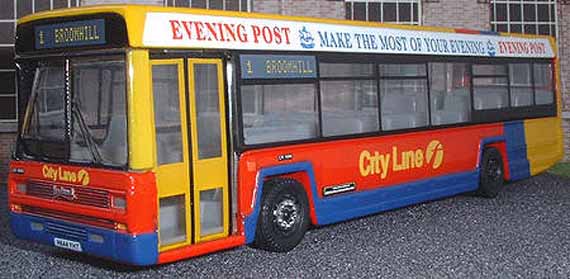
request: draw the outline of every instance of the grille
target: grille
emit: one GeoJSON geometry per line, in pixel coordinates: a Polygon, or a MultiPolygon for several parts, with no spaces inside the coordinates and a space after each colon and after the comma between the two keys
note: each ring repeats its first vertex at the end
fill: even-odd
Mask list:
{"type": "Polygon", "coordinates": [[[65,188],[73,189],[75,196],[74,200],[64,196],[54,194],[53,184],[46,183],[42,182],[32,181],[27,186],[27,193],[28,195],[45,199],[50,199],[68,202],[78,204],[102,208],[110,208],[110,194],[108,191],[81,187],[67,186],[61,186],[65,188]]]}
{"type": "Polygon", "coordinates": [[[84,241],[87,240],[87,234],[86,230],[79,227],[71,226],[62,224],[58,224],[50,222],[46,222],[46,231],[55,236],[59,236],[66,239],[71,239],[80,240],[84,241]]]}
{"type": "Polygon", "coordinates": [[[27,214],[41,217],[45,217],[77,223],[91,225],[97,227],[105,228],[110,229],[115,229],[115,223],[111,220],[93,217],[65,212],[43,208],[40,208],[28,206],[23,206],[22,211],[27,214]]]}

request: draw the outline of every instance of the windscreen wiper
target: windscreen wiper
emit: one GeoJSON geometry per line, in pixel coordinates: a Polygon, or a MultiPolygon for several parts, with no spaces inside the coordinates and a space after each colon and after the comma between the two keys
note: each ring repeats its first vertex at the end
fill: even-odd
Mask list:
{"type": "Polygon", "coordinates": [[[86,124],[81,111],[78,107],[76,103],[73,103],[72,108],[72,113],[78,121],[80,130],[82,134],[84,140],[91,154],[94,163],[98,164],[102,164],[102,158],[98,148],[97,147],[92,135],[89,131],[89,129],[86,124]]]}

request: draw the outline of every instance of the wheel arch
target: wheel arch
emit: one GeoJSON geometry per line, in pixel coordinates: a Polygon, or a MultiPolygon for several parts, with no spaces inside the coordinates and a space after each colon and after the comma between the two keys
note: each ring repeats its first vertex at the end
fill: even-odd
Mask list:
{"type": "Polygon", "coordinates": [[[511,179],[510,174],[509,162],[507,149],[506,140],[504,137],[493,137],[491,138],[486,138],[481,141],[479,151],[477,164],[477,168],[480,172],[484,150],[487,148],[494,148],[498,150],[502,158],[504,177],[507,182],[511,179]]]}
{"type": "Polygon", "coordinates": [[[263,191],[263,189],[265,182],[274,178],[289,178],[297,180],[303,187],[309,203],[310,219],[310,223],[314,225],[318,223],[317,220],[315,207],[314,196],[316,193],[316,182],[313,168],[311,162],[299,162],[295,163],[273,166],[260,169],[257,174],[256,179],[256,184],[252,201],[253,209],[252,213],[244,219],[244,231],[246,239],[246,244],[251,244],[255,239],[256,228],[259,215],[263,191]]]}

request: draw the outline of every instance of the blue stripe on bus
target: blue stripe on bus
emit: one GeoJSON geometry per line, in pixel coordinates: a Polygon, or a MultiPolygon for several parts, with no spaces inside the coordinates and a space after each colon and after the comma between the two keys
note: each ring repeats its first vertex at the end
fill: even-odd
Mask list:
{"type": "Polygon", "coordinates": [[[58,237],[67,240],[79,242],[84,253],[132,265],[149,265],[156,264],[158,260],[158,240],[157,233],[151,233],[135,235],[120,233],[115,231],[70,223],[53,219],[31,216],[24,214],[10,213],[10,220],[12,231],[16,237],[23,239],[35,241],[49,245],[54,246],[54,238],[58,237]],[[94,235],[100,235],[103,239],[103,244],[89,239],[89,234],[94,235]],[[37,228],[40,223],[44,227],[41,230],[37,228]],[[32,228],[32,223],[35,228],[32,228]]]}
{"type": "Polygon", "coordinates": [[[477,190],[478,184],[479,170],[476,171],[466,172],[426,179],[409,183],[372,190],[340,195],[336,197],[327,198],[320,201],[320,208],[317,214],[320,225],[329,224],[388,210],[415,204],[421,202],[450,196],[469,191],[477,190]]]}
{"type": "Polygon", "coordinates": [[[530,167],[527,155],[527,147],[525,138],[524,121],[522,120],[507,122],[504,125],[504,132],[506,141],[506,145],[509,167],[510,176],[512,181],[518,180],[530,177],[530,167]]]}
{"type": "Polygon", "coordinates": [[[314,172],[310,161],[291,164],[271,167],[260,170],[257,179],[257,186],[253,213],[245,218],[245,229],[246,243],[251,243],[255,240],[256,227],[260,209],[264,181],[266,177],[302,171],[306,172],[310,179],[313,202],[317,219],[317,224],[322,225],[329,224],[405,206],[474,190],[478,188],[479,170],[471,171],[442,176],[378,189],[359,192],[347,193],[319,199],[314,172]]]}

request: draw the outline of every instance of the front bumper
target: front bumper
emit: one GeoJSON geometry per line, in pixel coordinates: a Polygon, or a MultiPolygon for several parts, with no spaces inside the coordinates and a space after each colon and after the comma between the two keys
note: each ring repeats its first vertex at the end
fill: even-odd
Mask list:
{"type": "Polygon", "coordinates": [[[10,220],[12,230],[16,237],[23,239],[30,240],[53,246],[55,246],[53,238],[57,238],[80,243],[82,252],[88,254],[128,264],[141,266],[157,264],[158,258],[158,240],[157,233],[149,233],[136,235],[132,234],[120,233],[112,230],[96,228],[94,227],[45,218],[16,213],[10,213],[10,220]]]}

